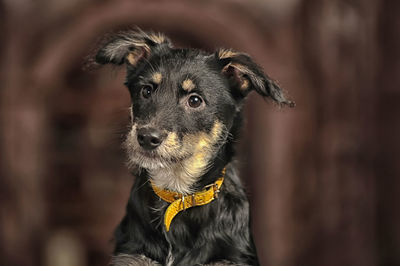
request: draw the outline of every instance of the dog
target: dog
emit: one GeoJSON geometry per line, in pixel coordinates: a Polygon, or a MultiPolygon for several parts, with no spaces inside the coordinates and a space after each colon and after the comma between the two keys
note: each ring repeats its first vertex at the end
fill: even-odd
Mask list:
{"type": "Polygon", "coordinates": [[[137,30],[120,31],[108,37],[100,44],[94,59],[99,64],[126,65],[126,83],[131,99],[131,125],[124,144],[128,157],[128,166],[138,170],[126,209],[126,214],[115,231],[115,250],[110,264],[116,266],[149,265],[259,265],[250,227],[249,205],[234,158],[235,148],[242,124],[242,108],[247,95],[252,91],[281,105],[293,106],[293,102],[286,99],[280,87],[265,74],[261,68],[248,55],[229,49],[219,49],[212,53],[196,49],[186,49],[174,48],[170,40],[162,34],[137,30]]]}

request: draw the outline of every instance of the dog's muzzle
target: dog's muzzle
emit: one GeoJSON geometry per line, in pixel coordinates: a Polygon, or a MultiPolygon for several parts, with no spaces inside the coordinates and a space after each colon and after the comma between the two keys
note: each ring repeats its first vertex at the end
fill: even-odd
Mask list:
{"type": "Polygon", "coordinates": [[[166,136],[162,131],[152,128],[141,128],[137,130],[137,138],[139,145],[143,148],[147,150],[153,150],[159,146],[161,145],[161,144],[164,140],[166,136]]]}

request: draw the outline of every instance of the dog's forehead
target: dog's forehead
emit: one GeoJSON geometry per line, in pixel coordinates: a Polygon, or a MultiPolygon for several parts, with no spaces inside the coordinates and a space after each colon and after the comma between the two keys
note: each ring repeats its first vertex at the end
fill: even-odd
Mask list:
{"type": "Polygon", "coordinates": [[[150,78],[153,82],[158,84],[166,80],[182,83],[183,87],[189,88],[193,86],[195,82],[202,78],[210,75],[209,63],[211,59],[211,56],[199,50],[191,49],[170,49],[153,55],[147,63],[147,66],[145,72],[146,78],[150,78]]]}
{"type": "Polygon", "coordinates": [[[176,62],[189,63],[191,62],[195,64],[205,60],[207,58],[211,55],[199,49],[185,48],[176,49],[172,48],[168,48],[170,49],[159,50],[161,51],[155,53],[154,57],[156,58],[160,58],[160,60],[165,62],[168,63],[172,61],[172,62],[176,62]]]}

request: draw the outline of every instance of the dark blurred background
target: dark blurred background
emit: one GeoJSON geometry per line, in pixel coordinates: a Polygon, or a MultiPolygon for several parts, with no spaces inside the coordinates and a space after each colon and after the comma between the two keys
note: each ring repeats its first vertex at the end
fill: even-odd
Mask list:
{"type": "Polygon", "coordinates": [[[262,265],[273,266],[349,266],[400,265],[400,119],[400,0],[225,0],[221,1],[89,0],[0,0],[0,266],[66,266],[107,265],[112,248],[112,232],[122,217],[133,179],[125,165],[125,157],[121,144],[128,120],[129,95],[123,85],[124,69],[107,67],[88,71],[82,69],[84,60],[100,36],[109,31],[133,26],[165,32],[179,46],[188,46],[212,50],[218,47],[230,47],[250,54],[286,91],[297,104],[296,108],[279,108],[253,95],[248,98],[246,109],[247,122],[240,151],[243,177],[251,200],[253,229],[262,265]]]}

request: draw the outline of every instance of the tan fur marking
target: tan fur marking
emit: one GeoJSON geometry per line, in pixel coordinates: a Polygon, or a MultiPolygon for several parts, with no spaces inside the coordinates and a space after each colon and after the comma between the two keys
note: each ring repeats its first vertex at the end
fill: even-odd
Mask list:
{"type": "Polygon", "coordinates": [[[153,34],[148,35],[148,38],[155,42],[156,43],[160,44],[164,42],[165,42],[165,37],[161,34],[160,33],[156,34],[155,33],[153,34]]]}
{"type": "MultiPolygon", "coordinates": [[[[246,67],[240,64],[234,63],[228,63],[223,69],[222,71],[225,72],[229,67],[233,67],[235,68],[242,74],[252,75],[254,76],[252,72],[246,67]]],[[[244,91],[244,90],[248,89],[250,84],[249,80],[241,75],[240,76],[239,78],[241,83],[240,85],[240,89],[244,91]]]]}
{"type": "Polygon", "coordinates": [[[137,64],[138,60],[142,55],[144,53],[142,49],[140,48],[138,49],[136,49],[129,53],[127,57],[128,62],[132,65],[133,65],[133,66],[137,64]]]}
{"type": "MultiPolygon", "coordinates": [[[[248,68],[247,67],[240,64],[234,63],[233,63],[229,65],[232,65],[230,66],[234,67],[239,70],[242,74],[246,74],[250,79],[254,86],[258,87],[261,89],[263,89],[265,85],[264,84],[264,80],[254,73],[248,68]]],[[[242,79],[244,79],[243,77],[242,79]]]]}
{"type": "Polygon", "coordinates": [[[157,72],[153,74],[152,77],[153,82],[157,84],[160,84],[162,80],[162,74],[159,72],[157,72]]]}
{"type": "Polygon", "coordinates": [[[182,87],[184,90],[189,92],[195,88],[195,85],[191,79],[185,79],[182,83],[182,87]]]}
{"type": "Polygon", "coordinates": [[[167,152],[174,152],[174,150],[180,147],[178,140],[178,137],[176,133],[174,132],[170,133],[169,133],[163,144],[167,152]]]}
{"type": "Polygon", "coordinates": [[[249,88],[249,81],[248,80],[244,78],[243,80],[242,78],[243,81],[240,87],[240,89],[244,91],[245,90],[249,88]]]}
{"type": "Polygon", "coordinates": [[[213,144],[217,142],[221,136],[222,131],[222,127],[223,127],[221,122],[217,120],[214,124],[213,129],[212,127],[211,135],[213,144]]]}
{"type": "Polygon", "coordinates": [[[234,57],[238,55],[239,55],[239,53],[228,49],[220,49],[218,52],[218,57],[221,59],[229,58],[234,57]]]}
{"type": "Polygon", "coordinates": [[[222,122],[216,121],[212,129],[210,134],[201,133],[194,137],[194,141],[198,144],[195,146],[193,155],[185,161],[183,162],[183,166],[186,172],[193,176],[197,177],[203,174],[207,168],[211,157],[214,152],[212,146],[217,142],[221,135],[222,131],[222,122]]]}
{"type": "Polygon", "coordinates": [[[158,148],[158,153],[161,157],[166,158],[177,158],[175,159],[183,158],[189,155],[190,153],[189,149],[185,149],[179,141],[177,133],[173,132],[168,132],[167,138],[166,138],[158,148]]]}
{"type": "Polygon", "coordinates": [[[136,65],[137,61],[133,53],[129,53],[131,54],[128,54],[127,58],[129,63],[132,65],[136,65]]]}

